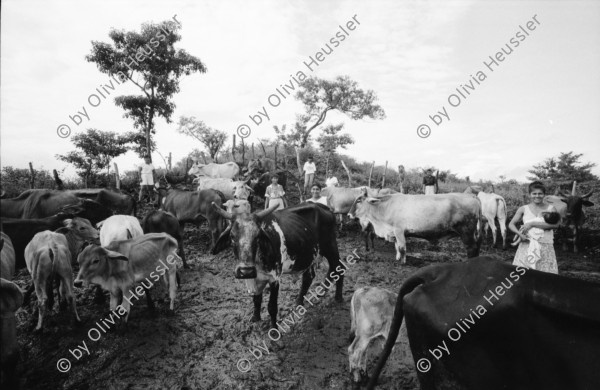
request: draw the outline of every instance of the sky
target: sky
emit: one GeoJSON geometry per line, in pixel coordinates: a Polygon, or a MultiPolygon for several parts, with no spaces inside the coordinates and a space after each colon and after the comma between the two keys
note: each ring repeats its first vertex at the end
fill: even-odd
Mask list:
{"type": "MultiPolygon", "coordinates": [[[[251,133],[246,142],[256,142],[258,138],[274,138],[273,125],[293,125],[296,114],[304,112],[301,104],[290,96],[274,108],[268,97],[299,72],[329,80],[346,74],[365,90],[374,90],[387,117],[382,120],[354,120],[340,113],[329,114],[325,124],[343,123],[356,142],[344,152],[359,160],[409,168],[432,166],[476,179],[498,180],[499,175],[525,182],[530,167],[562,152],[583,153],[583,161],[600,164],[600,1],[219,1],[112,1],[4,0],[1,6],[0,140],[0,165],[26,168],[29,161],[37,168],[65,170],[68,177],[75,169],[54,157],[72,150],[72,142],[58,136],[57,127],[66,123],[72,135],[90,128],[121,133],[133,130],[133,121],[123,117],[123,110],[114,105],[114,96],[140,93],[130,82],[117,86],[112,94],[91,107],[87,98],[110,79],[84,58],[91,50],[91,41],[109,42],[109,29],[140,30],[142,23],[177,19],[181,24],[182,40],[176,46],[199,58],[209,71],[181,77],[180,92],[174,96],[175,110],[172,123],[156,120],[157,151],[178,161],[195,148],[202,148],[199,142],[175,131],[179,116],[194,116],[210,126],[233,134],[242,123],[250,126],[251,133]],[[356,22],[344,41],[311,70],[304,65],[353,18],[356,22]],[[270,118],[257,125],[249,118],[264,107],[270,118]],[[90,117],[77,126],[69,117],[84,109],[90,117]],[[491,58],[503,49],[510,53],[493,63],[491,58]]],[[[122,172],[142,163],[132,151],[116,159],[122,172]]],[[[157,153],[152,154],[156,165],[165,165],[157,153]]],[[[600,176],[600,165],[592,170],[600,176]]]]}

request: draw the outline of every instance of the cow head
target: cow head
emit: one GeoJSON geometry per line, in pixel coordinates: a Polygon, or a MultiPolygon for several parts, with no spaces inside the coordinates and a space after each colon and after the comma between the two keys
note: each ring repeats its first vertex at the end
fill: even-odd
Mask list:
{"type": "Polygon", "coordinates": [[[248,200],[251,195],[252,195],[254,191],[249,185],[251,181],[251,179],[250,179],[245,182],[241,181],[234,182],[233,191],[233,198],[236,199],[244,200],[248,200]]]}
{"type": "Polygon", "coordinates": [[[88,284],[92,283],[101,284],[104,279],[104,276],[109,274],[109,270],[112,268],[109,262],[120,261],[128,261],[128,258],[122,254],[97,245],[88,245],[79,255],[77,259],[80,268],[77,277],[74,282],[75,287],[82,287],[84,283],[88,284]]]}
{"type": "Polygon", "coordinates": [[[194,163],[191,167],[188,172],[189,175],[196,176],[203,176],[204,174],[204,169],[203,169],[206,165],[204,164],[194,163]]]}
{"type": "Polygon", "coordinates": [[[367,187],[365,187],[362,194],[357,197],[352,205],[348,214],[349,218],[354,219],[359,219],[362,227],[366,228],[370,222],[367,217],[368,212],[371,205],[376,205],[380,203],[382,199],[369,196],[367,187]]]}
{"type": "Polygon", "coordinates": [[[235,199],[237,200],[229,200],[223,204],[225,207],[227,212],[233,215],[235,214],[250,213],[251,213],[251,207],[250,203],[246,200],[239,200],[235,199]]]}
{"type": "Polygon", "coordinates": [[[271,243],[268,235],[261,225],[262,220],[274,211],[277,207],[277,204],[268,209],[253,213],[231,214],[221,209],[213,203],[213,207],[222,217],[231,221],[231,225],[221,234],[213,250],[214,255],[224,249],[230,244],[238,263],[235,268],[234,276],[238,279],[253,279],[257,278],[257,265],[260,269],[261,264],[257,264],[256,259],[257,250],[260,246],[261,251],[268,253],[271,243]]]}
{"type": "Polygon", "coordinates": [[[566,225],[580,225],[584,223],[584,219],[583,206],[588,207],[595,205],[587,199],[593,194],[593,189],[585,194],[581,196],[577,196],[574,190],[571,195],[560,190],[561,200],[567,204],[566,217],[566,221],[564,221],[566,225]]]}
{"type": "Polygon", "coordinates": [[[92,225],[88,219],[77,217],[70,219],[65,219],[62,224],[71,232],[72,232],[77,239],[81,241],[88,241],[97,242],[99,239],[99,232],[92,225]]]}
{"type": "Polygon", "coordinates": [[[87,219],[91,221],[91,223],[95,224],[113,215],[112,211],[106,207],[97,202],[87,199],[83,199],[80,203],[63,206],[61,209],[62,212],[72,214],[87,219]]]}

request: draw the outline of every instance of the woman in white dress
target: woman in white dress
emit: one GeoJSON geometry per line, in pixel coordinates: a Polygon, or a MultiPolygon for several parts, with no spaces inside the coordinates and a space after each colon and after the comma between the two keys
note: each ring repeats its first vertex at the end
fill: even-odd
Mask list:
{"type": "Polygon", "coordinates": [[[549,224],[541,217],[543,213],[550,212],[556,212],[555,207],[543,201],[546,194],[545,186],[540,181],[534,181],[529,186],[529,191],[530,203],[519,208],[509,224],[509,229],[519,236],[521,240],[513,261],[513,265],[534,269],[541,271],[557,274],[558,272],[556,257],[553,245],[553,229],[558,228],[560,221],[554,224],[549,224]],[[515,225],[523,219],[523,225],[519,230],[515,225]]]}
{"type": "Polygon", "coordinates": [[[319,203],[324,205],[327,206],[327,198],[323,196],[321,196],[321,189],[320,185],[316,184],[315,184],[311,187],[311,191],[312,197],[308,199],[307,198],[307,202],[315,203],[319,203]]]}

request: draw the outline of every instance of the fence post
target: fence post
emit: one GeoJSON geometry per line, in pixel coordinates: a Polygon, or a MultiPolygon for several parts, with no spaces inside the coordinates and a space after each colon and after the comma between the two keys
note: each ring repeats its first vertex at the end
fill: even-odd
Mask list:
{"type": "Polygon", "coordinates": [[[371,188],[371,180],[374,167],[374,161],[373,161],[370,169],[368,183],[368,187],[371,188]]]}
{"type": "Polygon", "coordinates": [[[30,189],[34,189],[35,179],[35,172],[32,165],[32,162],[29,162],[30,176],[30,189]]]}
{"type": "Polygon", "coordinates": [[[385,166],[384,170],[382,183],[381,188],[385,187],[385,182],[387,169],[388,165],[388,161],[387,160],[385,166]]]}
{"type": "Polygon", "coordinates": [[[115,177],[115,183],[116,189],[120,190],[121,186],[121,184],[118,167],[117,163],[114,163],[115,177]]]}

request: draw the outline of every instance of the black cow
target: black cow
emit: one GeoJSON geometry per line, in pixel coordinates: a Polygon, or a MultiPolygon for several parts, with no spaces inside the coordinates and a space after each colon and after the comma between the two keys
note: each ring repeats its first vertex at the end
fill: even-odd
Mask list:
{"type": "Polygon", "coordinates": [[[92,200],[120,214],[131,215],[136,216],[137,204],[135,198],[129,195],[101,188],[99,189],[94,189],[72,190],[68,192],[80,198],[92,200]]]}
{"type": "Polygon", "coordinates": [[[403,317],[405,314],[407,333],[422,390],[445,389],[600,389],[600,284],[513,266],[483,255],[467,262],[428,266],[418,271],[405,281],[400,290],[389,335],[368,387],[373,389],[397,338],[403,317]]]}
{"type": "Polygon", "coordinates": [[[80,217],[88,219],[94,225],[112,215],[112,211],[106,207],[94,201],[86,199],[82,199],[68,192],[64,191],[40,189],[26,190],[16,198],[4,199],[0,199],[0,206],[3,218],[11,218],[34,219],[44,218],[52,216],[60,212],[69,212],[75,214],[80,217]]]}
{"type": "Polygon", "coordinates": [[[145,216],[142,222],[142,227],[144,234],[153,233],[159,233],[163,232],[168,234],[177,240],[179,255],[182,259],[185,268],[188,268],[185,257],[183,242],[183,230],[177,219],[173,214],[160,210],[154,210],[145,216]]]}
{"type": "Polygon", "coordinates": [[[59,213],[50,217],[39,219],[27,219],[1,218],[2,231],[10,237],[14,247],[16,262],[16,269],[24,268],[26,265],[24,255],[25,247],[37,233],[47,230],[54,231],[64,226],[63,220],[74,218],[76,215],[68,213],[59,213]]]}
{"type": "Polygon", "coordinates": [[[562,250],[567,251],[567,241],[573,242],[573,251],[577,254],[580,237],[581,228],[585,221],[585,214],[582,207],[589,207],[595,205],[589,199],[593,192],[593,189],[581,196],[576,195],[575,185],[571,194],[562,191],[558,192],[560,196],[551,195],[545,197],[545,201],[553,205],[557,210],[561,216],[561,231],[570,233],[569,239],[566,233],[562,243],[562,250]]]}
{"type": "Polygon", "coordinates": [[[221,194],[217,191],[209,189],[198,191],[186,191],[171,189],[167,191],[161,190],[161,209],[174,215],[179,222],[182,232],[185,223],[192,223],[197,225],[200,233],[200,225],[204,219],[208,221],[209,228],[211,232],[211,248],[214,248],[216,242],[224,227],[224,222],[220,215],[210,206],[213,202],[222,208],[222,199],[221,194]]]}
{"type": "Polygon", "coordinates": [[[215,211],[233,222],[220,237],[213,251],[216,254],[231,243],[237,262],[234,273],[236,279],[246,279],[249,292],[254,298],[254,312],[253,321],[259,321],[264,287],[269,283],[270,293],[268,309],[271,319],[272,327],[276,327],[277,303],[279,288],[279,278],[282,273],[302,273],[302,283],[296,304],[301,305],[315,275],[314,264],[315,258],[318,252],[328,260],[329,268],[327,280],[330,288],[335,281],[336,287],[336,300],[341,301],[345,269],[340,261],[335,232],[336,225],[333,213],[326,207],[320,204],[306,203],[273,212],[274,207],[253,214],[247,213],[232,215],[214,205],[215,211]]]}

